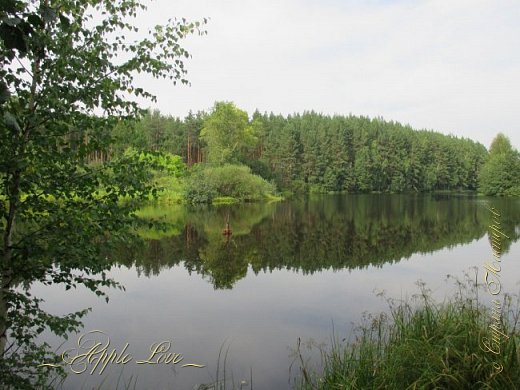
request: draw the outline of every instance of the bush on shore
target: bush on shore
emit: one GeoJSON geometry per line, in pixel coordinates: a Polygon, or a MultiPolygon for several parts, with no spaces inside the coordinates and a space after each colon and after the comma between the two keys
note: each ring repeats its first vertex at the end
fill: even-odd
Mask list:
{"type": "Polygon", "coordinates": [[[244,201],[257,201],[275,194],[275,186],[259,176],[252,173],[249,167],[241,165],[224,165],[224,166],[192,168],[191,174],[186,183],[185,198],[188,203],[212,203],[215,198],[220,197],[228,197],[244,201]]]}

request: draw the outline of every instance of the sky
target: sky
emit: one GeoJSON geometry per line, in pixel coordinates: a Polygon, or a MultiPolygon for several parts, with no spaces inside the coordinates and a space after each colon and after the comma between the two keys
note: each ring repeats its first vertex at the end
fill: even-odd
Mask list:
{"type": "Polygon", "coordinates": [[[488,147],[499,131],[509,137],[514,147],[520,150],[520,123],[518,116],[520,105],[520,1],[492,0],[411,1],[270,0],[186,0],[147,0],[148,10],[139,15],[137,23],[143,27],[151,27],[173,17],[185,17],[192,21],[210,17],[206,27],[207,35],[189,37],[183,43],[193,57],[187,63],[189,86],[174,86],[169,82],[142,76],[137,80],[158,97],[157,103],[147,103],[148,107],[158,108],[162,113],[183,117],[190,111],[210,110],[215,101],[231,101],[251,114],[255,111],[288,114],[312,110],[326,114],[349,114],[383,118],[410,125],[417,129],[429,129],[475,140],[488,147]]]}

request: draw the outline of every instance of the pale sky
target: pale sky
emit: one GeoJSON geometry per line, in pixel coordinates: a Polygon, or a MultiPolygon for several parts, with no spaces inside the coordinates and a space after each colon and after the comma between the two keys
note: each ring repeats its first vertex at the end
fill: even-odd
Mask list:
{"type": "Polygon", "coordinates": [[[191,86],[173,86],[166,80],[140,79],[159,99],[153,106],[165,114],[183,117],[190,111],[209,110],[217,100],[231,101],[250,114],[255,110],[286,114],[311,110],[327,114],[379,116],[421,129],[425,128],[476,140],[488,147],[495,134],[501,131],[508,136],[516,148],[520,149],[520,122],[518,115],[520,104],[520,0],[488,0],[387,1],[291,0],[228,0],[224,1],[194,0],[157,0],[145,2],[150,9],[139,17],[139,25],[146,27],[165,22],[169,17],[185,17],[192,20],[209,17],[206,36],[189,38],[184,45],[194,57],[186,63],[191,86]]]}

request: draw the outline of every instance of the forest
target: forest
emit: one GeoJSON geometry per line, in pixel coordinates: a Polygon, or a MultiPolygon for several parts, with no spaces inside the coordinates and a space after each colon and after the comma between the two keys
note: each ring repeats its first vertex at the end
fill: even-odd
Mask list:
{"type": "Polygon", "coordinates": [[[248,166],[251,173],[262,178],[265,185],[256,181],[256,193],[288,192],[295,193],[319,192],[374,193],[391,193],[449,191],[478,191],[487,195],[516,195],[520,194],[519,156],[505,136],[498,134],[489,152],[484,145],[469,139],[446,135],[429,130],[417,130],[393,121],[361,116],[324,115],[313,111],[284,116],[255,111],[250,119],[247,113],[229,102],[216,102],[211,112],[191,113],[183,119],[163,115],[158,111],[148,111],[139,122],[119,124],[114,131],[116,142],[111,153],[119,154],[130,148],[143,151],[158,152],[181,156],[188,176],[185,198],[193,203],[210,202],[216,196],[230,196],[247,200],[253,198],[243,194],[255,192],[244,190],[238,194],[231,178],[244,177],[242,187],[250,187],[243,166],[248,166]],[[216,171],[225,166],[228,172],[213,180],[216,171]]]}
{"type": "MultiPolygon", "coordinates": [[[[139,214],[152,198],[168,203],[208,203],[262,200],[300,193],[383,193],[469,191],[489,195],[520,196],[520,156],[505,136],[498,134],[488,150],[479,143],[376,118],[303,112],[284,116],[256,111],[250,115],[231,102],[216,102],[210,110],[176,118],[142,108],[138,101],[157,102],[157,96],[139,86],[137,75],[142,74],[176,85],[189,84],[185,62],[191,55],[181,44],[187,36],[205,36],[207,19],[189,21],[173,17],[163,24],[139,28],[137,20],[147,7],[142,1],[38,0],[33,1],[9,0],[0,3],[0,237],[0,387],[18,389],[54,389],[66,376],[63,357],[45,341],[44,335],[61,338],[80,331],[89,307],[65,314],[46,302],[47,293],[34,293],[33,286],[59,286],[62,292],[78,288],[109,300],[107,289],[125,287],[110,273],[116,259],[112,254],[128,245],[144,229],[166,227],[158,221],[139,214]]],[[[327,208],[321,213],[307,213],[305,203],[292,207],[278,203],[256,202],[260,209],[243,222],[223,207],[168,229],[185,233],[186,249],[179,249],[183,241],[173,233],[169,242],[156,243],[127,259],[146,271],[155,269],[156,252],[173,243],[189,269],[209,275],[216,288],[230,288],[250,264],[255,272],[283,267],[308,272],[345,266],[349,259],[356,268],[387,261],[481,237],[486,226],[472,217],[471,208],[464,219],[452,209],[435,229],[440,213],[436,207],[425,208],[426,217],[418,216],[415,221],[405,220],[395,228],[387,223],[396,216],[389,211],[373,224],[362,220],[366,212],[362,201],[338,216],[327,208]],[[232,218],[233,236],[227,234],[223,244],[222,226],[232,218]],[[265,246],[257,253],[250,250],[257,238],[264,238],[265,246]],[[271,206],[278,210],[276,221],[264,217],[271,206]],[[357,240],[340,243],[338,238],[348,236],[357,240]],[[195,225],[202,217],[208,220],[208,226],[195,225]],[[271,235],[275,225],[281,234],[271,235]],[[322,237],[328,241],[319,249],[322,237]]],[[[397,210],[392,203],[383,210],[397,210]]],[[[516,230],[508,231],[517,240],[516,230]]]]}

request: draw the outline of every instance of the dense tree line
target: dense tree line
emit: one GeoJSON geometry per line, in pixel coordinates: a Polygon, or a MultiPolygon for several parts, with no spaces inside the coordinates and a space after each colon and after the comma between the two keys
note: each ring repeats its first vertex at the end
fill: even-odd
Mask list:
{"type": "Polygon", "coordinates": [[[195,114],[190,113],[183,119],[163,115],[157,110],[150,110],[138,122],[120,122],[114,129],[115,142],[113,146],[113,151],[115,155],[123,153],[129,146],[137,150],[163,152],[181,156],[184,162],[189,166],[202,162],[203,150],[206,146],[200,137],[200,132],[203,127],[204,119],[208,115],[202,111],[195,114]]]}
{"type": "Polygon", "coordinates": [[[129,146],[141,149],[168,152],[182,156],[188,166],[202,162],[214,165],[230,163],[248,165],[253,172],[276,184],[281,190],[321,192],[424,192],[438,190],[476,190],[481,167],[487,158],[487,150],[482,144],[469,140],[430,131],[418,131],[395,122],[360,116],[325,115],[313,112],[285,116],[256,112],[249,119],[246,113],[230,103],[215,103],[211,112],[199,112],[182,119],[161,115],[158,111],[149,112],[137,125],[122,124],[115,129],[119,140],[115,149],[120,151],[129,146]]]}
{"type": "Polygon", "coordinates": [[[363,117],[327,116],[308,111],[307,113],[286,117],[262,115],[266,130],[265,153],[261,160],[279,183],[286,187],[304,186],[312,189],[332,191],[367,192],[375,191],[386,192],[423,191],[461,189],[473,190],[477,188],[478,173],[486,155],[485,147],[475,142],[429,131],[415,131],[411,128],[397,123],[363,117]]]}

